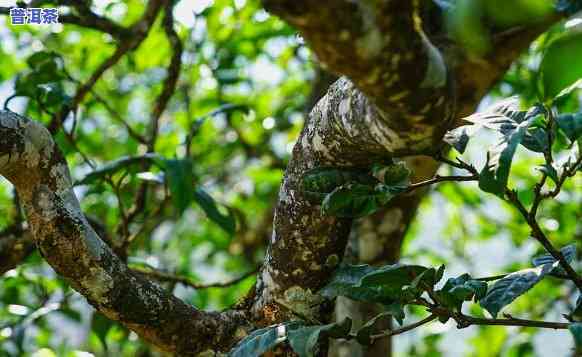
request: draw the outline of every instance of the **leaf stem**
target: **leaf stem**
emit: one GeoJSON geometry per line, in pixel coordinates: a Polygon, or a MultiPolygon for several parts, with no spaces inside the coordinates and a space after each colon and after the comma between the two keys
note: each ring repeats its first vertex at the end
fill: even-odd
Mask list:
{"type": "Polygon", "coordinates": [[[392,330],[387,330],[375,335],[370,336],[371,340],[374,340],[382,338],[389,337],[401,334],[409,331],[431,322],[438,318],[438,315],[432,314],[427,317],[417,322],[403,327],[398,329],[392,330]]]}
{"type": "Polygon", "coordinates": [[[516,191],[507,189],[506,191],[506,195],[511,203],[515,206],[524,218],[532,230],[532,235],[544,248],[550,254],[557,260],[564,269],[570,279],[575,283],[578,288],[582,290],[582,279],[576,272],[568,262],[560,251],[554,247],[539,225],[534,215],[531,214],[532,211],[528,211],[519,199],[516,191]]]}
{"type": "Polygon", "coordinates": [[[459,175],[445,176],[435,175],[433,178],[423,181],[411,184],[407,187],[406,192],[410,192],[417,189],[434,184],[442,182],[456,182],[471,181],[475,181],[479,179],[478,175],[463,176],[459,175]]]}
{"type": "Polygon", "coordinates": [[[537,327],[538,328],[563,329],[568,329],[570,323],[566,323],[542,321],[521,319],[511,317],[503,319],[496,319],[478,318],[461,314],[455,319],[461,328],[467,327],[473,325],[507,326],[537,327]]]}

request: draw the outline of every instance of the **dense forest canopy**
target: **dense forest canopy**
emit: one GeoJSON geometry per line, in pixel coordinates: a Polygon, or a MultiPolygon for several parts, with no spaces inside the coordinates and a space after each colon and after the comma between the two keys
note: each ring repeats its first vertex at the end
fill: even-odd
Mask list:
{"type": "Polygon", "coordinates": [[[54,0],[0,1],[0,174],[0,356],[137,356],[188,355],[411,356],[513,356],[578,355],[582,349],[582,279],[579,262],[582,231],[582,61],[582,1],[412,0],[315,1],[311,0],[54,0]],[[17,13],[30,21],[34,9],[59,9],[57,24],[14,23],[17,13]]]}

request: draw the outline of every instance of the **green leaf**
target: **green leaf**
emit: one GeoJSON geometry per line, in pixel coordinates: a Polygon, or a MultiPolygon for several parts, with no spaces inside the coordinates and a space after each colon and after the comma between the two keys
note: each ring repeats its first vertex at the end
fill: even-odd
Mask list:
{"type": "Polygon", "coordinates": [[[301,325],[297,322],[291,322],[271,326],[256,330],[251,333],[239,342],[228,354],[229,357],[237,357],[260,356],[264,353],[269,351],[278,344],[286,340],[289,331],[301,325]]]}
{"type": "Polygon", "coordinates": [[[521,143],[523,146],[530,150],[538,153],[542,153],[546,151],[549,147],[547,132],[542,128],[537,127],[535,128],[530,128],[526,133],[521,143]]]}
{"type": "Polygon", "coordinates": [[[355,265],[341,264],[334,273],[328,284],[320,290],[320,294],[328,298],[333,298],[339,296],[343,296],[348,297],[354,300],[363,301],[367,301],[383,303],[392,303],[383,293],[380,288],[374,287],[362,287],[360,284],[361,279],[366,275],[376,270],[376,268],[366,265],[355,265]]]}
{"type": "Polygon", "coordinates": [[[474,295],[474,301],[478,301],[482,299],[486,296],[488,289],[488,284],[485,282],[473,279],[471,279],[464,284],[468,287],[473,291],[474,295]]]}
{"type": "Polygon", "coordinates": [[[582,323],[577,322],[575,323],[570,324],[568,328],[572,335],[574,339],[576,354],[577,352],[576,356],[578,353],[582,353],[582,323]]]}
{"type": "MultiPolygon", "coordinates": [[[[548,264],[553,264],[557,262],[551,254],[547,253],[533,258],[531,263],[535,266],[542,266],[548,264]]],[[[570,263],[576,258],[576,248],[575,244],[571,244],[564,247],[560,250],[567,262],[570,263]]],[[[563,268],[558,264],[551,272],[552,274],[556,273],[561,275],[565,275],[566,273],[563,268]]]]}
{"type": "MultiPolygon", "coordinates": [[[[33,54],[26,60],[31,70],[18,75],[15,81],[15,94],[19,96],[26,96],[35,99],[42,95],[46,95],[47,89],[38,88],[43,84],[51,84],[50,87],[60,87],[59,93],[50,95],[54,98],[49,98],[46,100],[57,99],[62,103],[66,97],[63,93],[61,85],[57,83],[66,78],[59,68],[58,61],[59,56],[53,52],[48,52],[42,51],[33,54]]],[[[50,104],[56,106],[47,101],[43,101],[43,105],[50,104]]],[[[53,92],[57,93],[57,89],[52,89],[53,92]]]]}
{"type": "Polygon", "coordinates": [[[546,163],[538,168],[541,172],[545,174],[550,178],[556,183],[558,183],[559,179],[558,174],[556,170],[551,164],[547,163],[546,163]]]}
{"type": "Polygon", "coordinates": [[[561,131],[566,135],[571,142],[575,142],[582,137],[582,113],[577,113],[573,114],[562,114],[556,117],[556,122],[561,131]]]}
{"type": "Polygon", "coordinates": [[[326,325],[300,327],[288,332],[288,336],[289,342],[294,351],[301,357],[312,357],[316,355],[317,351],[317,345],[321,338],[340,338],[345,337],[350,333],[352,322],[348,317],[339,323],[333,323],[326,325]]]}
{"type": "Polygon", "coordinates": [[[416,290],[421,293],[427,290],[427,288],[431,288],[435,285],[441,280],[444,273],[444,264],[437,270],[433,268],[430,268],[424,271],[413,280],[408,288],[416,290]]]}
{"type": "Polygon", "coordinates": [[[103,315],[101,313],[95,312],[92,317],[91,324],[91,331],[97,336],[99,340],[102,344],[105,350],[107,350],[107,335],[109,331],[114,325],[114,323],[103,315]]]}
{"type": "Polygon", "coordinates": [[[101,178],[112,175],[120,171],[120,170],[128,168],[135,165],[147,163],[157,163],[161,158],[158,154],[148,153],[148,154],[137,156],[126,156],[111,162],[88,174],[83,178],[75,183],[75,185],[86,185],[92,183],[101,178]]]}
{"type": "Polygon", "coordinates": [[[47,108],[56,108],[57,111],[64,106],[70,105],[72,101],[72,98],[66,94],[61,84],[57,82],[50,82],[52,83],[40,84],[37,88],[39,101],[47,108]]]}
{"type": "Polygon", "coordinates": [[[422,266],[397,264],[376,268],[366,265],[349,265],[343,264],[336,270],[329,283],[319,292],[324,296],[330,298],[338,296],[345,296],[355,300],[361,301],[376,302],[388,305],[398,302],[407,302],[415,298],[424,291],[420,286],[409,287],[416,280],[418,286],[420,280],[433,282],[439,277],[441,268],[438,272],[433,270],[432,274],[421,275],[428,269],[422,266]]]}
{"type": "Polygon", "coordinates": [[[405,162],[401,161],[390,165],[381,165],[377,164],[373,166],[372,171],[373,175],[379,180],[389,187],[394,193],[398,193],[403,191],[409,184],[410,177],[411,171],[407,166],[405,162]]]}
{"type": "Polygon", "coordinates": [[[374,213],[388,203],[395,195],[389,187],[385,185],[379,184],[372,186],[355,183],[338,187],[325,197],[321,209],[323,215],[331,215],[339,217],[352,218],[362,217],[374,213]]]}
{"type": "Polygon", "coordinates": [[[56,70],[58,66],[59,55],[54,52],[50,51],[40,51],[31,55],[26,61],[29,67],[36,70],[43,69],[48,64],[50,64],[52,70],[56,70]]]}
{"type": "Polygon", "coordinates": [[[405,316],[404,306],[401,302],[396,302],[385,306],[387,313],[390,313],[395,320],[401,325],[403,325],[404,320],[405,316]]]}
{"type": "Polygon", "coordinates": [[[497,132],[504,133],[513,127],[525,121],[526,118],[532,118],[540,114],[541,108],[536,106],[528,111],[519,110],[519,100],[516,96],[496,103],[481,112],[475,113],[462,119],[470,123],[459,127],[447,132],[444,137],[444,141],[452,146],[461,154],[465,151],[471,137],[477,134],[483,128],[493,130],[497,132]]]}
{"type": "Polygon", "coordinates": [[[570,32],[556,39],[549,44],[544,53],[540,66],[540,83],[543,100],[550,100],[555,98],[565,89],[569,88],[582,77],[582,68],[579,64],[579,61],[582,56],[582,32],[570,32]]]}
{"type": "Polygon", "coordinates": [[[409,285],[418,277],[428,269],[426,267],[415,265],[408,265],[397,263],[399,264],[389,265],[379,268],[374,271],[369,273],[362,277],[361,282],[361,286],[381,286],[389,288],[399,289],[405,285],[409,285]]]}
{"type": "Polygon", "coordinates": [[[561,12],[563,12],[569,15],[573,14],[581,10],[582,8],[582,1],[580,0],[558,0],[555,5],[556,9],[561,12]]]}
{"type": "Polygon", "coordinates": [[[539,107],[535,107],[526,113],[517,111],[509,111],[500,116],[492,118],[487,118],[483,125],[490,126],[496,130],[500,137],[496,145],[487,152],[487,161],[480,174],[479,182],[479,186],[483,191],[495,194],[499,196],[503,196],[508,180],[513,157],[518,146],[523,139],[529,126],[540,112],[539,107]]]}
{"type": "Polygon", "coordinates": [[[314,203],[319,204],[324,200],[326,196],[337,188],[344,185],[352,183],[358,183],[364,185],[373,185],[378,182],[374,177],[368,174],[365,170],[352,168],[321,167],[317,167],[306,172],[303,177],[302,182],[302,191],[306,198],[314,203]]]}
{"type": "Polygon", "coordinates": [[[498,312],[517,298],[525,293],[540,281],[552,270],[556,263],[552,264],[546,264],[537,268],[527,269],[515,272],[495,282],[485,297],[480,301],[480,305],[490,313],[493,317],[497,316],[498,312]]]}
{"type": "Polygon", "coordinates": [[[198,187],[194,189],[193,194],[194,201],[201,207],[206,214],[209,219],[214,222],[219,226],[225,231],[230,234],[234,234],[236,227],[236,221],[234,216],[230,209],[227,214],[221,213],[214,199],[206,192],[198,187]]]}
{"type": "Polygon", "coordinates": [[[479,281],[471,278],[470,274],[464,274],[455,278],[449,278],[441,290],[435,292],[441,302],[448,307],[456,309],[460,311],[464,301],[469,301],[473,300],[478,301],[486,295],[488,286],[486,282],[479,281]]]}
{"type": "Polygon", "coordinates": [[[187,159],[166,159],[164,163],[167,182],[171,195],[172,201],[179,217],[187,209],[194,197],[194,187],[193,164],[191,160],[187,159]]]}

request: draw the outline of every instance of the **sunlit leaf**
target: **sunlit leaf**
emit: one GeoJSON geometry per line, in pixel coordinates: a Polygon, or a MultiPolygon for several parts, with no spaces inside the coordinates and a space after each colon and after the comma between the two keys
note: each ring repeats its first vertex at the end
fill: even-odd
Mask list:
{"type": "Polygon", "coordinates": [[[220,212],[217,204],[213,198],[205,191],[197,186],[193,192],[193,198],[196,203],[201,207],[206,214],[208,218],[219,226],[225,231],[230,234],[234,234],[236,226],[236,221],[233,213],[229,210],[225,213],[220,212]]]}
{"type": "Polygon", "coordinates": [[[499,137],[498,141],[488,152],[486,163],[480,173],[479,182],[479,186],[483,191],[495,194],[499,196],[503,196],[508,180],[514,154],[518,146],[524,138],[528,128],[533,122],[538,113],[540,108],[536,107],[527,112],[515,111],[507,111],[502,115],[495,115],[488,117],[483,117],[484,121],[479,121],[479,124],[495,129],[499,137]]]}
{"type": "Polygon", "coordinates": [[[536,268],[527,269],[515,272],[495,282],[490,288],[486,296],[480,301],[480,305],[490,313],[495,318],[499,311],[529,290],[544,278],[557,264],[547,264],[536,268]]]}
{"type": "Polygon", "coordinates": [[[582,33],[573,31],[572,33],[567,33],[553,41],[549,44],[543,56],[540,66],[540,72],[542,96],[544,100],[550,100],[557,96],[563,90],[569,87],[582,78],[582,68],[579,64],[579,60],[582,55],[582,33]]]}
{"type": "Polygon", "coordinates": [[[167,182],[175,209],[179,216],[187,209],[194,198],[194,187],[193,164],[191,160],[187,159],[172,159],[164,161],[167,182]]]}
{"type": "MultiPolygon", "coordinates": [[[[535,266],[542,266],[548,264],[553,264],[557,261],[551,254],[547,253],[533,258],[531,263],[535,266]]],[[[577,250],[575,244],[571,244],[564,247],[560,250],[567,262],[570,263],[576,258],[576,254],[577,250]]],[[[563,268],[558,264],[552,271],[551,273],[555,273],[559,274],[564,275],[566,274],[563,268]]]]}
{"type": "Polygon", "coordinates": [[[120,158],[107,164],[88,174],[82,179],[75,183],[75,185],[84,185],[92,183],[101,178],[112,175],[122,170],[130,167],[136,165],[147,163],[157,163],[162,158],[157,154],[150,153],[145,155],[135,156],[128,156],[120,158]]]}

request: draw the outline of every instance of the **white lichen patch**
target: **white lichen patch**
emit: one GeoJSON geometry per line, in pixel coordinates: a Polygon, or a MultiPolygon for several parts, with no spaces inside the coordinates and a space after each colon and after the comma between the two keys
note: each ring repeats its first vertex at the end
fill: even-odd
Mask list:
{"type": "Polygon", "coordinates": [[[278,299],[277,301],[299,315],[309,319],[317,320],[317,312],[319,309],[319,305],[325,300],[322,296],[312,293],[310,289],[304,289],[299,286],[292,286],[283,292],[283,299],[278,299]]]}
{"type": "Polygon", "coordinates": [[[88,298],[101,303],[104,303],[107,295],[114,286],[113,279],[106,271],[99,267],[90,267],[87,275],[80,279],[80,283],[83,288],[88,292],[88,298]]]}
{"type": "Polygon", "coordinates": [[[55,202],[56,195],[45,185],[40,185],[35,194],[35,198],[36,202],[32,202],[35,208],[35,212],[42,220],[49,221],[54,219],[57,215],[57,202],[55,202]]]}
{"type": "Polygon", "coordinates": [[[312,147],[313,151],[314,151],[321,154],[323,158],[330,160],[333,160],[334,158],[329,147],[326,144],[323,138],[319,134],[318,132],[315,132],[313,136],[312,143],[312,147]]]}
{"type": "Polygon", "coordinates": [[[262,269],[261,274],[261,280],[263,284],[263,286],[266,290],[273,291],[278,290],[279,286],[278,285],[273,278],[270,272],[270,266],[268,266],[264,269],[262,269]]]}
{"type": "Polygon", "coordinates": [[[72,187],[72,183],[69,172],[68,168],[64,163],[60,163],[51,167],[49,174],[56,184],[55,191],[59,193],[67,191],[72,187]]]}
{"type": "MultiPolygon", "coordinates": [[[[30,160],[36,160],[37,165],[40,159],[48,159],[51,157],[53,150],[54,142],[49,132],[45,127],[38,123],[33,121],[26,121],[23,126],[26,139],[25,147],[26,145],[26,153],[30,156],[30,160]]],[[[32,167],[30,163],[27,162],[28,167],[32,167]]]]}
{"type": "Polygon", "coordinates": [[[25,163],[28,168],[32,168],[37,167],[40,161],[41,157],[40,153],[37,149],[35,145],[29,140],[25,140],[24,145],[25,143],[24,151],[22,154],[22,158],[25,162],[25,163]]]}

